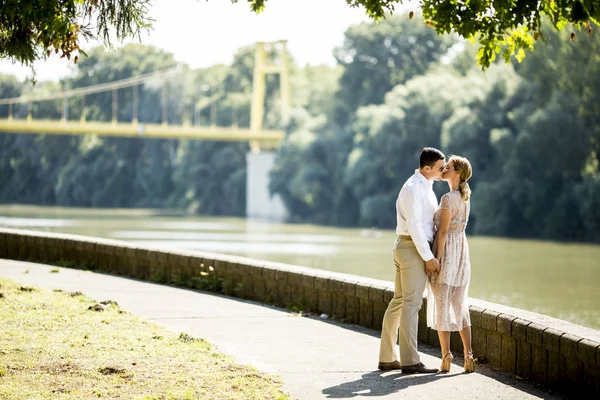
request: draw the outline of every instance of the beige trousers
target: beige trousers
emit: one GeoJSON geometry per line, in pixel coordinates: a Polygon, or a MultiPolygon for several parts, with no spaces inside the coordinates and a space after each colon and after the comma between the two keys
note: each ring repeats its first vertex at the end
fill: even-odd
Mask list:
{"type": "Polygon", "coordinates": [[[396,271],[395,276],[395,287],[394,296],[388,306],[383,319],[379,358],[379,362],[390,362],[399,360],[402,366],[408,366],[418,364],[420,359],[417,349],[418,314],[422,304],[424,291],[427,280],[425,269],[425,263],[419,254],[412,240],[399,237],[395,242],[393,252],[396,271]],[[399,339],[400,355],[396,345],[399,339]]]}

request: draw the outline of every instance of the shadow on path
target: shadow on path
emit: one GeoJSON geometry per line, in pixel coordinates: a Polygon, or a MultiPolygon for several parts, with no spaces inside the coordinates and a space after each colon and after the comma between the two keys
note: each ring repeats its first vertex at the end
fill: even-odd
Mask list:
{"type": "Polygon", "coordinates": [[[362,375],[361,379],[326,388],[321,392],[329,398],[352,398],[358,396],[372,397],[379,396],[385,396],[402,390],[408,387],[430,383],[442,379],[450,379],[458,375],[432,374],[404,374],[400,372],[390,372],[374,371],[362,375]]]}

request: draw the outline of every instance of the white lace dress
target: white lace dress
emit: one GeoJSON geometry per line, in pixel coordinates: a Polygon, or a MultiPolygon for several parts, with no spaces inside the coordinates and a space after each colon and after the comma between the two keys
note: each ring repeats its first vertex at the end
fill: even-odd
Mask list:
{"type": "MultiPolygon", "coordinates": [[[[440,210],[445,209],[449,210],[452,214],[444,251],[440,261],[440,272],[430,275],[427,303],[427,322],[429,327],[439,331],[459,331],[471,325],[470,320],[468,300],[468,291],[471,269],[468,245],[465,233],[470,211],[470,203],[464,201],[458,191],[453,191],[446,194],[441,198],[440,205],[434,216],[435,228],[439,230],[440,222],[440,210]]],[[[434,255],[437,248],[437,234],[432,246],[434,255]]]]}

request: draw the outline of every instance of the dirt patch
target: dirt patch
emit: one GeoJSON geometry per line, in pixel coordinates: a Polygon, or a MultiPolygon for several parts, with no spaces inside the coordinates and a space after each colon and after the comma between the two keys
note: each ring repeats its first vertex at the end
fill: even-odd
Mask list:
{"type": "Polygon", "coordinates": [[[119,374],[125,374],[126,370],[122,368],[113,366],[109,366],[111,367],[104,367],[99,369],[99,372],[104,375],[119,374]]]}
{"type": "Polygon", "coordinates": [[[56,363],[45,364],[40,366],[39,369],[42,371],[54,374],[62,374],[71,372],[79,369],[79,365],[70,362],[66,363],[54,362],[56,363]]]}
{"type": "Polygon", "coordinates": [[[106,307],[107,306],[105,306],[101,304],[95,304],[93,305],[88,307],[88,310],[97,311],[104,311],[106,307]]]}

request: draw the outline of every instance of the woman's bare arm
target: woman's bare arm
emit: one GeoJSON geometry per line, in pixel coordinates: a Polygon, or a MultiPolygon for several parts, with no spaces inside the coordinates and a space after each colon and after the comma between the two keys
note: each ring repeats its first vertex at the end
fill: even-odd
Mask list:
{"type": "Polygon", "coordinates": [[[433,250],[435,250],[435,257],[440,261],[444,251],[446,242],[447,235],[449,228],[452,215],[451,211],[448,209],[440,209],[440,224],[439,228],[437,232],[437,248],[433,250]]]}

